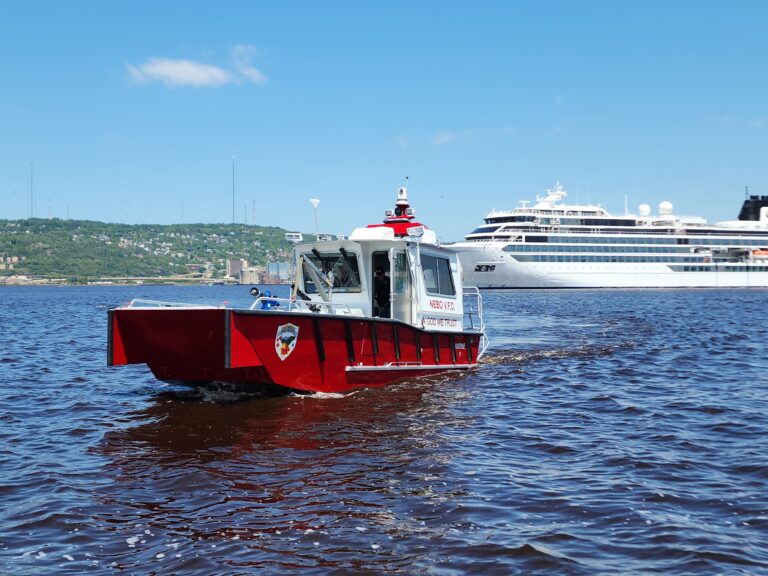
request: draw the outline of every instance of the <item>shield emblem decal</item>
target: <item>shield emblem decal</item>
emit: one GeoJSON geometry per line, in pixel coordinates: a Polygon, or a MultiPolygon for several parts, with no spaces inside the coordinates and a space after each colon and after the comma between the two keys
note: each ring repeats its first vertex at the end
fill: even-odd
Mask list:
{"type": "Polygon", "coordinates": [[[275,341],[275,349],[277,354],[281,361],[284,361],[292,352],[295,348],[298,336],[299,327],[290,323],[278,326],[275,341]]]}

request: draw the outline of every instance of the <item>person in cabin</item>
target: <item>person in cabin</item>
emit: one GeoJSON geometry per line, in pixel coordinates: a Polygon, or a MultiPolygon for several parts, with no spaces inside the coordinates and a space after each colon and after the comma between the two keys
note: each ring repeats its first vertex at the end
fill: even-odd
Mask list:
{"type": "Polygon", "coordinates": [[[390,280],[382,268],[380,267],[375,269],[374,296],[374,315],[379,317],[386,318],[390,318],[390,280]]]}

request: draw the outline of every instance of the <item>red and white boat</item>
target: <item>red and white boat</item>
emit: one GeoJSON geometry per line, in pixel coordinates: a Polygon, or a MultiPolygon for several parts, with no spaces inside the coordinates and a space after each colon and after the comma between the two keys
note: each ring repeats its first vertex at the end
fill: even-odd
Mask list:
{"type": "Polygon", "coordinates": [[[355,229],[347,239],[295,244],[294,251],[295,274],[290,299],[259,295],[249,309],[136,300],[108,312],[108,365],[146,364],[159,380],[192,384],[227,383],[257,387],[270,385],[310,392],[340,392],[360,387],[381,386],[400,380],[474,368],[487,347],[482,314],[482,299],[477,288],[462,289],[462,272],[456,251],[438,245],[434,231],[415,221],[405,188],[400,188],[394,210],[388,210],[383,223],[355,229]],[[380,268],[387,273],[378,283],[374,273],[380,268]]]}

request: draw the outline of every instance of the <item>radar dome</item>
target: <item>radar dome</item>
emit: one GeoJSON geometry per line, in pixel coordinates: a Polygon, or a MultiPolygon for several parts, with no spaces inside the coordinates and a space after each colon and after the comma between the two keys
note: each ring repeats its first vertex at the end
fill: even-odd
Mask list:
{"type": "Polygon", "coordinates": [[[638,212],[640,216],[645,217],[649,216],[651,211],[650,205],[646,204],[641,204],[638,208],[638,212]]]}
{"type": "Polygon", "coordinates": [[[659,205],[659,214],[664,215],[668,215],[672,214],[673,210],[673,205],[671,202],[667,201],[662,201],[659,205]]]}

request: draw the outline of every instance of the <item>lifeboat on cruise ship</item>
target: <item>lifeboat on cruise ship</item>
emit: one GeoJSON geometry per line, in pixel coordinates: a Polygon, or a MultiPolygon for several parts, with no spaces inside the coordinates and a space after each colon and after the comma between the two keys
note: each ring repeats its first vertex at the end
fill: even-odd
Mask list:
{"type": "Polygon", "coordinates": [[[415,221],[406,188],[399,188],[394,210],[387,210],[384,222],[355,229],[348,239],[294,244],[293,256],[294,274],[289,298],[277,298],[269,294],[259,294],[251,307],[244,309],[137,300],[108,312],[108,365],[146,364],[158,380],[191,384],[228,383],[249,387],[272,386],[308,392],[340,392],[360,387],[383,386],[400,380],[475,369],[488,344],[483,324],[481,295],[476,288],[462,289],[461,265],[455,251],[438,245],[434,231],[415,221]]]}
{"type": "Polygon", "coordinates": [[[752,255],[754,260],[768,260],[768,249],[756,249],[758,250],[753,250],[752,255]]]}

